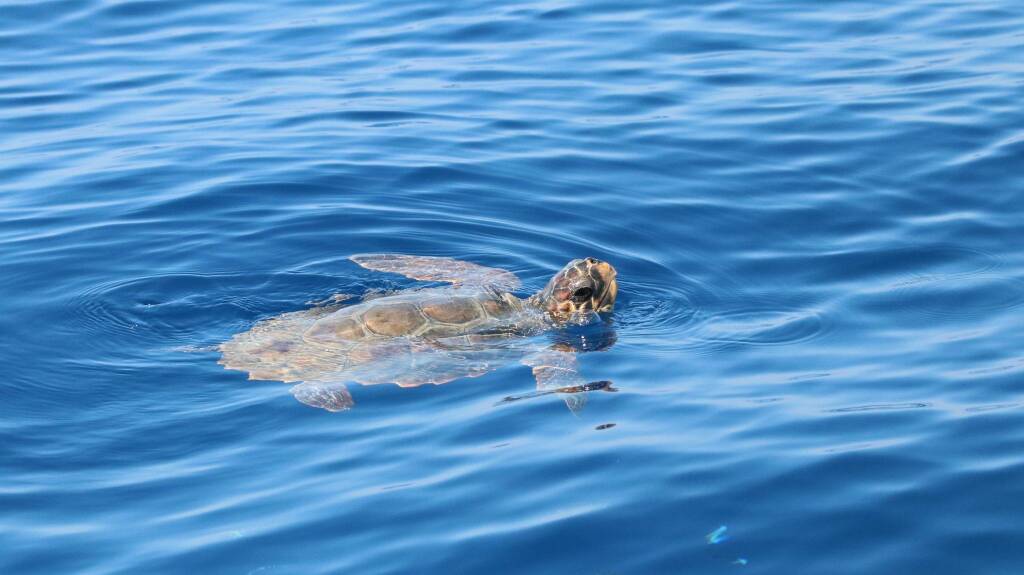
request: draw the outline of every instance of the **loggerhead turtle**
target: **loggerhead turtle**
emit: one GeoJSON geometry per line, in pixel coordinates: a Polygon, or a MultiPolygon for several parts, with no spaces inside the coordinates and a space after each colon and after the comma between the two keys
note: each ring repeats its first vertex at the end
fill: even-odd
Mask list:
{"type": "Polygon", "coordinates": [[[572,260],[539,291],[523,300],[509,292],[521,286],[518,278],[510,272],[449,258],[390,254],[353,255],[350,259],[366,269],[400,274],[419,281],[448,282],[449,286],[409,290],[375,297],[364,297],[361,303],[346,307],[320,307],[287,313],[260,322],[218,346],[223,355],[219,363],[229,369],[248,372],[250,379],[301,382],[290,391],[302,403],[332,411],[348,410],[354,403],[344,383],[353,382],[364,384],[395,383],[402,387],[445,383],[461,377],[475,377],[516,360],[531,367],[540,393],[562,392],[573,412],[583,404],[581,390],[612,389],[607,381],[586,384],[578,372],[574,347],[565,343],[552,344],[540,337],[563,326],[582,323],[612,309],[617,294],[616,273],[611,265],[593,258],[572,260]]]}

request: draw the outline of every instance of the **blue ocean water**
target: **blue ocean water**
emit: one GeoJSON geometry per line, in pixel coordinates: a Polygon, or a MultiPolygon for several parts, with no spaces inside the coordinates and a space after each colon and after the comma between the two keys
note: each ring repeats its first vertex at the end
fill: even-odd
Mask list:
{"type": "Polygon", "coordinates": [[[1024,107],[1024,6],[1014,0],[737,2],[599,1],[423,2],[6,0],[0,14],[0,573],[239,573],[821,574],[1017,574],[1024,566],[1024,107]],[[554,395],[499,405],[500,398],[534,389],[529,369],[518,365],[436,387],[354,386],[355,409],[335,415],[298,404],[281,382],[251,381],[218,365],[214,346],[258,321],[337,294],[408,287],[414,282],[358,268],[346,256],[365,251],[451,256],[515,271],[533,291],[569,259],[590,255],[610,261],[620,272],[614,346],[580,356],[588,380],[613,380],[619,393],[593,393],[577,417],[554,395]]]}

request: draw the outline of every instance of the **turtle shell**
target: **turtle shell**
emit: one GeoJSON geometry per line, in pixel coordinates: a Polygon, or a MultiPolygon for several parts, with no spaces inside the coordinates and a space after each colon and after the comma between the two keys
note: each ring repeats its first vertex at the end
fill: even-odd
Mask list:
{"type": "Polygon", "coordinates": [[[352,381],[365,384],[392,382],[405,386],[445,382],[462,377],[479,375],[518,358],[526,347],[536,346],[527,336],[537,331],[537,316],[514,296],[493,291],[449,288],[435,288],[382,297],[333,311],[313,309],[289,313],[265,320],[221,345],[222,362],[225,367],[248,372],[251,379],[268,379],[284,381],[352,381]]]}
{"type": "Polygon", "coordinates": [[[337,341],[348,342],[365,341],[383,337],[407,337],[440,338],[496,329],[510,323],[510,319],[522,310],[522,303],[512,296],[487,292],[465,293],[461,290],[447,289],[425,290],[376,299],[354,306],[341,309],[317,320],[304,335],[306,339],[321,343],[337,341]]]}

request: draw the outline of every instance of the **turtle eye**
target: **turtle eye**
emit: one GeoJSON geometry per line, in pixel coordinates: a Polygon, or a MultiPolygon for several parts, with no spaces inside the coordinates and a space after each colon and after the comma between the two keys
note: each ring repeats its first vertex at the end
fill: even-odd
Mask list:
{"type": "Polygon", "coordinates": [[[581,287],[573,292],[573,299],[577,301],[582,301],[590,298],[593,294],[593,289],[589,287],[581,287]]]}

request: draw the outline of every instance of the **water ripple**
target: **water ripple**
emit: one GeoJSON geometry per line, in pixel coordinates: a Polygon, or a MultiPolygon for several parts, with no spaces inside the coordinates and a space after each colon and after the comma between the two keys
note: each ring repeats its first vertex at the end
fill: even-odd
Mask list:
{"type": "Polygon", "coordinates": [[[1024,15],[1013,0],[820,3],[537,1],[439,3],[378,0],[190,3],[131,0],[15,0],[0,7],[0,365],[0,573],[715,573],[740,568],[767,573],[1017,573],[1024,559],[1019,540],[1022,493],[1024,290],[1024,187],[1020,55],[1024,15]],[[586,381],[613,380],[619,394],[588,393],[585,409],[574,415],[557,394],[495,408],[496,400],[536,389],[530,369],[517,364],[438,387],[364,386],[351,412],[330,415],[300,405],[280,383],[251,381],[216,364],[216,344],[264,319],[342,295],[410,287],[414,282],[364,270],[345,259],[359,252],[398,252],[455,257],[510,270],[522,278],[526,296],[575,256],[604,258],[619,270],[620,300],[593,352],[578,356],[586,381]],[[703,536],[722,524],[733,539],[709,546],[703,536]]]}
{"type": "Polygon", "coordinates": [[[773,309],[752,309],[748,310],[735,310],[721,313],[705,318],[697,330],[697,338],[705,342],[736,343],[755,345],[781,345],[801,342],[822,335],[828,324],[824,315],[812,311],[773,309]]]}

